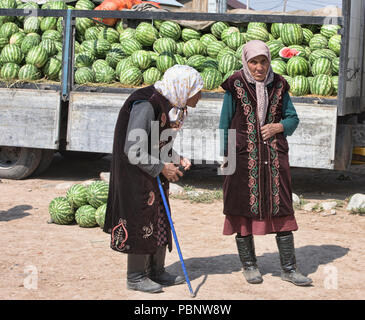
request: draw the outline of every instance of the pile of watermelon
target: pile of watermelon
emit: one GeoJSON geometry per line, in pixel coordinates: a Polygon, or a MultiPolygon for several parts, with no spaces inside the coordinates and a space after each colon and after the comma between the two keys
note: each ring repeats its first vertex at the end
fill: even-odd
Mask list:
{"type": "MultiPolygon", "coordinates": [[[[207,30],[201,31],[181,26],[177,22],[156,20],[149,22],[140,22],[136,28],[125,27],[121,20],[113,27],[107,27],[87,18],[76,18],[75,62],[75,83],[79,85],[101,84],[108,85],[118,83],[128,87],[135,87],[153,84],[162,78],[165,71],[176,64],[190,65],[200,72],[204,81],[204,90],[218,89],[227,78],[242,67],[241,58],[243,45],[248,41],[257,39],[268,43],[272,56],[272,67],[275,72],[284,76],[291,86],[291,95],[302,96],[310,94],[325,96],[337,95],[341,41],[341,37],[338,33],[340,27],[336,25],[305,25],[274,23],[270,24],[255,22],[234,25],[224,22],[215,22],[207,30]]],[[[0,17],[0,50],[0,78],[9,79],[31,80],[43,77],[53,80],[59,81],[61,73],[62,49],[62,18],[43,17],[0,17]]],[[[89,0],[78,0],[73,7],[61,1],[54,1],[41,5],[43,9],[56,9],[75,8],[81,10],[94,10],[95,4],[89,0]]],[[[0,0],[4,7],[19,8],[39,6],[31,2],[19,4],[16,0],[0,0]]]]}
{"type": "Polygon", "coordinates": [[[108,183],[101,181],[94,181],[87,187],[81,184],[75,184],[68,189],[65,197],[57,197],[52,200],[49,205],[49,213],[53,223],[64,225],[76,223],[81,227],[86,228],[100,226],[102,229],[104,225],[109,187],[108,183]]]}

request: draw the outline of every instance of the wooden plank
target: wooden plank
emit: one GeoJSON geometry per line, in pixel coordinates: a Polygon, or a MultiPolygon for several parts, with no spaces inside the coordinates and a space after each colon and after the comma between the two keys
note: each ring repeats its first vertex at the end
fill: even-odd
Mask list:
{"type": "Polygon", "coordinates": [[[60,99],[59,92],[50,90],[32,90],[10,89],[0,89],[0,145],[6,146],[29,147],[34,148],[57,149],[59,137],[60,99]]]}

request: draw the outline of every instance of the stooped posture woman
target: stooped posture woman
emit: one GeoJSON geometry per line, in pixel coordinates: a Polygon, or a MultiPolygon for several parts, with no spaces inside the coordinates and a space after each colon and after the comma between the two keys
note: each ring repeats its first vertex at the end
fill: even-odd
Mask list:
{"type": "Polygon", "coordinates": [[[168,149],[168,145],[173,143],[172,138],[163,139],[165,130],[178,130],[182,125],[187,112],[187,106],[195,107],[201,97],[201,90],[204,84],[200,75],[195,69],[187,66],[176,65],[165,72],[163,79],[150,86],[135,91],[125,102],[118,116],[114,136],[114,141],[110,174],[110,184],[104,231],[111,234],[111,248],[119,252],[128,254],[127,261],[127,289],[153,293],[162,291],[162,286],[176,285],[185,282],[184,277],[170,274],[164,269],[166,248],[172,249],[172,240],[170,227],[156,177],[159,176],[168,202],[168,196],[169,182],[177,182],[182,174],[177,166],[182,165],[186,171],[192,166],[188,159],[178,156],[173,149],[173,161],[163,160],[167,157],[161,157],[163,149],[168,149]]]}
{"type": "Polygon", "coordinates": [[[292,203],[291,177],[288,156],[288,144],[285,136],[293,134],[299,122],[296,111],[288,94],[289,86],[285,79],[272,71],[270,50],[264,42],[257,40],[247,42],[243,49],[242,59],[243,67],[224,82],[222,86],[226,91],[221,113],[220,128],[224,130],[224,152],[226,157],[229,148],[228,129],[234,129],[236,133],[236,144],[234,148],[237,154],[232,158],[236,163],[236,169],[234,173],[226,176],[223,184],[225,221],[223,231],[224,235],[236,234],[236,240],[239,256],[242,263],[244,276],[249,283],[261,283],[263,280],[257,265],[253,235],[275,234],[282,268],[281,278],[300,286],[305,286],[310,284],[313,280],[301,274],[297,267],[296,262],[293,234],[298,228],[294,214],[292,203]]]}

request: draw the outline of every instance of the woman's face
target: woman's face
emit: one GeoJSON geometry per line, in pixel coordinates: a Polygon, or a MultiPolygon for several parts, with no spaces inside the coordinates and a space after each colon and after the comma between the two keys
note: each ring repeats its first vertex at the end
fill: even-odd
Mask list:
{"type": "Polygon", "coordinates": [[[192,97],[188,99],[186,104],[187,106],[195,108],[198,102],[201,98],[201,91],[200,91],[197,93],[192,97]]]}
{"type": "Polygon", "coordinates": [[[266,56],[262,55],[249,59],[248,63],[248,67],[251,74],[254,78],[257,81],[261,82],[265,80],[267,73],[269,69],[270,65],[269,61],[266,56]]]}

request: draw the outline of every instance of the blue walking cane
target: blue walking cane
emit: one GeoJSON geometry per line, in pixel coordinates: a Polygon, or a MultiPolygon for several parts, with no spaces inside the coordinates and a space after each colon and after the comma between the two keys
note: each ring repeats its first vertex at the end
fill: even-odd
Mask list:
{"type": "Polygon", "coordinates": [[[192,289],[187,272],[185,266],[179,244],[174,227],[169,209],[165,195],[159,176],[157,176],[157,179],[161,196],[162,196],[163,201],[171,228],[179,256],[186,281],[188,285],[190,293],[190,296],[194,299],[195,295],[192,289]]]}

